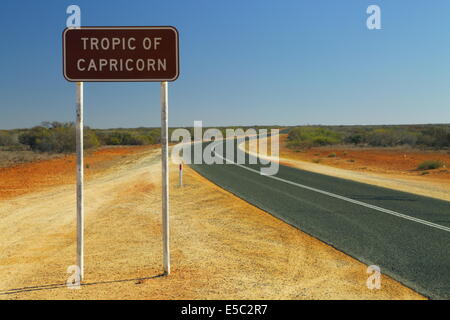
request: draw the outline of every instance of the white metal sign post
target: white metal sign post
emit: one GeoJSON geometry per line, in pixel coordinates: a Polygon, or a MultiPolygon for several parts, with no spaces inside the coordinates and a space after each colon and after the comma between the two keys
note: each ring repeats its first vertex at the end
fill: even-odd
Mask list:
{"type": "Polygon", "coordinates": [[[84,160],[83,153],[84,143],[83,134],[84,130],[83,111],[83,82],[76,82],[76,132],[77,176],[77,186],[76,190],[77,198],[77,263],[79,275],[79,282],[84,278],[84,211],[84,160]]]}
{"type": "Polygon", "coordinates": [[[165,275],[170,274],[169,229],[169,198],[168,133],[168,81],[175,81],[179,75],[179,63],[178,32],[175,27],[165,26],[163,27],[90,27],[66,28],[63,33],[63,74],[68,81],[76,82],[76,137],[77,171],[77,261],[80,282],[84,277],[84,209],[83,178],[84,172],[83,149],[83,82],[111,82],[115,81],[128,82],[161,82],[161,138],[162,160],[162,224],[163,246],[163,266],[165,275]]]}
{"type": "Polygon", "coordinates": [[[162,222],[163,244],[163,256],[164,274],[170,274],[170,265],[169,242],[169,179],[168,156],[168,83],[165,81],[161,83],[161,137],[162,159],[162,222]]]}

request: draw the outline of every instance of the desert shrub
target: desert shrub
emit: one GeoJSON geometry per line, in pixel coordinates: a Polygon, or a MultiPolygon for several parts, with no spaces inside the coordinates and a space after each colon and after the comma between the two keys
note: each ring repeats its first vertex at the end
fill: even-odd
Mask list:
{"type": "Polygon", "coordinates": [[[50,135],[49,129],[45,127],[41,126],[37,126],[19,135],[19,142],[22,144],[29,146],[31,149],[36,151],[39,150],[43,140],[48,138],[50,135]]]}
{"type": "Polygon", "coordinates": [[[90,129],[85,129],[84,134],[84,149],[89,149],[99,147],[101,144],[99,139],[95,133],[90,129]]]}
{"type": "Polygon", "coordinates": [[[346,143],[357,144],[361,144],[364,140],[364,139],[363,135],[357,133],[353,133],[346,137],[344,140],[346,143]]]}
{"type": "MultiPolygon", "coordinates": [[[[376,147],[408,146],[413,147],[419,145],[422,130],[428,127],[425,125],[405,125],[401,126],[352,126],[340,128],[340,130],[344,136],[343,140],[345,144],[364,145],[368,145],[376,147]]],[[[426,144],[422,143],[423,146],[427,146],[431,143],[427,142],[426,144]]],[[[432,136],[430,140],[433,140],[432,136]]]]}
{"type": "Polygon", "coordinates": [[[419,170],[428,170],[441,168],[444,164],[442,161],[436,160],[426,160],[419,164],[420,165],[416,168],[419,170]]]}
{"type": "Polygon", "coordinates": [[[338,156],[335,154],[337,153],[331,153],[327,156],[331,158],[338,156]]]}
{"type": "Polygon", "coordinates": [[[412,147],[416,146],[418,140],[419,134],[414,132],[401,131],[399,134],[398,144],[401,145],[408,145],[412,147]]]}
{"type": "Polygon", "coordinates": [[[147,130],[149,131],[141,130],[123,130],[117,129],[119,130],[97,131],[97,134],[102,144],[107,145],[146,145],[158,143],[160,141],[159,134],[154,130],[147,130]]]}
{"type": "MultiPolygon", "coordinates": [[[[75,152],[76,148],[76,130],[73,123],[64,123],[54,122],[52,123],[43,123],[43,125],[35,127],[21,134],[19,138],[20,143],[29,146],[31,150],[36,151],[45,152],[66,153],[75,152]]],[[[100,146],[100,144],[98,139],[93,131],[88,128],[85,128],[84,133],[84,148],[87,149],[100,146]]]]}
{"type": "Polygon", "coordinates": [[[350,130],[349,132],[345,132],[344,135],[343,142],[347,144],[355,144],[353,145],[363,144],[367,143],[367,132],[363,130],[350,130]]]}
{"type": "Polygon", "coordinates": [[[392,129],[376,129],[368,135],[368,144],[372,146],[382,146],[380,147],[394,146],[396,142],[396,140],[394,132],[392,129]]]}
{"type": "Polygon", "coordinates": [[[381,129],[376,129],[369,133],[367,137],[367,143],[372,146],[387,147],[407,145],[411,146],[415,146],[418,139],[418,134],[414,132],[410,132],[406,130],[397,128],[379,128],[381,129]]]}
{"type": "Polygon", "coordinates": [[[4,132],[0,132],[0,146],[15,146],[19,145],[18,135],[14,133],[4,132]]]}
{"type": "Polygon", "coordinates": [[[298,147],[303,148],[308,148],[314,146],[321,146],[337,144],[342,141],[341,134],[337,132],[325,128],[305,127],[297,127],[290,130],[288,136],[288,147],[294,148],[298,147]]]}
{"type": "Polygon", "coordinates": [[[450,129],[447,127],[431,127],[423,130],[418,137],[417,142],[418,145],[435,148],[439,149],[450,148],[450,129]]]}

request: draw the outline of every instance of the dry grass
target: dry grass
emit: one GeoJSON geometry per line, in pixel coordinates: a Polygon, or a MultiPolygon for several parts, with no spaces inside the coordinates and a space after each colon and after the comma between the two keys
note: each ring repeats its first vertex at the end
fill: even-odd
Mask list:
{"type": "Polygon", "coordinates": [[[160,161],[157,150],[137,155],[128,155],[126,162],[114,170],[90,180],[86,187],[86,226],[85,241],[86,285],[79,290],[70,290],[63,286],[55,288],[44,286],[65,283],[67,267],[75,263],[75,199],[73,186],[64,186],[3,201],[0,206],[0,299],[242,299],[423,299],[419,295],[383,275],[382,290],[369,290],[366,286],[366,266],[220,189],[186,167],[184,188],[177,187],[177,167],[171,165],[171,222],[172,274],[168,277],[159,277],[161,270],[160,161]],[[13,288],[22,290],[13,293],[13,288]],[[25,287],[37,287],[32,290],[25,287]]]}
{"type": "Polygon", "coordinates": [[[20,164],[36,161],[46,160],[61,156],[61,155],[50,154],[46,153],[38,153],[31,151],[8,151],[0,150],[0,168],[2,168],[20,164]]]}

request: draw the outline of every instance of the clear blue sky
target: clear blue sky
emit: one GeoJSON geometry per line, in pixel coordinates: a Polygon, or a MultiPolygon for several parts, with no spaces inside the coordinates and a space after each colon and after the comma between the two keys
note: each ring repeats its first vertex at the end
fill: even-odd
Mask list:
{"type": "MultiPolygon", "coordinates": [[[[450,0],[404,0],[345,0],[239,1],[235,0],[155,1],[21,1],[3,0],[0,9],[0,129],[30,127],[46,120],[74,121],[75,85],[66,81],[62,75],[61,33],[65,27],[67,5],[78,4],[82,11],[82,26],[140,25],[173,25],[179,29],[181,73],[178,80],[170,85],[170,126],[192,126],[194,120],[203,120],[205,125],[304,124],[361,124],[450,123],[450,0]],[[366,8],[371,4],[380,5],[382,12],[382,30],[369,31],[366,27],[366,8]]],[[[154,126],[160,125],[159,83],[85,83],[85,123],[96,128],[154,126]]]]}

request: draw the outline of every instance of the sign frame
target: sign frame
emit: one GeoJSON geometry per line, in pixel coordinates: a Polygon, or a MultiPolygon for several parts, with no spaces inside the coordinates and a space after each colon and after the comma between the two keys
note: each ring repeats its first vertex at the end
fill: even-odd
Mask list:
{"type": "Polygon", "coordinates": [[[97,26],[87,26],[85,27],[66,27],[62,34],[63,60],[63,74],[65,79],[70,82],[163,82],[165,81],[172,82],[178,79],[180,73],[179,42],[179,33],[176,27],[170,26],[97,26]],[[168,79],[112,79],[76,79],[68,77],[66,67],[66,33],[71,30],[138,30],[143,29],[156,30],[160,29],[171,30],[175,32],[176,60],[176,73],[175,77],[168,79]]]}
{"type": "Polygon", "coordinates": [[[168,82],[175,81],[179,76],[180,71],[179,62],[179,34],[177,29],[172,26],[143,26],[139,27],[135,26],[122,27],[118,26],[110,26],[108,27],[71,27],[65,28],[62,34],[63,48],[63,72],[64,78],[68,81],[76,84],[76,155],[77,163],[76,167],[77,177],[76,195],[77,201],[76,213],[77,243],[76,249],[77,253],[77,282],[79,286],[84,279],[84,186],[84,137],[83,133],[84,125],[84,82],[161,82],[160,94],[161,98],[161,141],[162,175],[162,231],[163,253],[163,268],[165,277],[170,274],[170,255],[169,200],[169,168],[168,163],[169,159],[168,130],[168,82]],[[169,79],[147,79],[143,78],[139,79],[118,79],[114,78],[108,79],[73,79],[67,76],[66,71],[66,44],[65,37],[67,32],[73,29],[119,30],[148,29],[169,29],[175,32],[175,42],[176,50],[175,54],[176,62],[176,73],[174,77],[169,79]]]}

